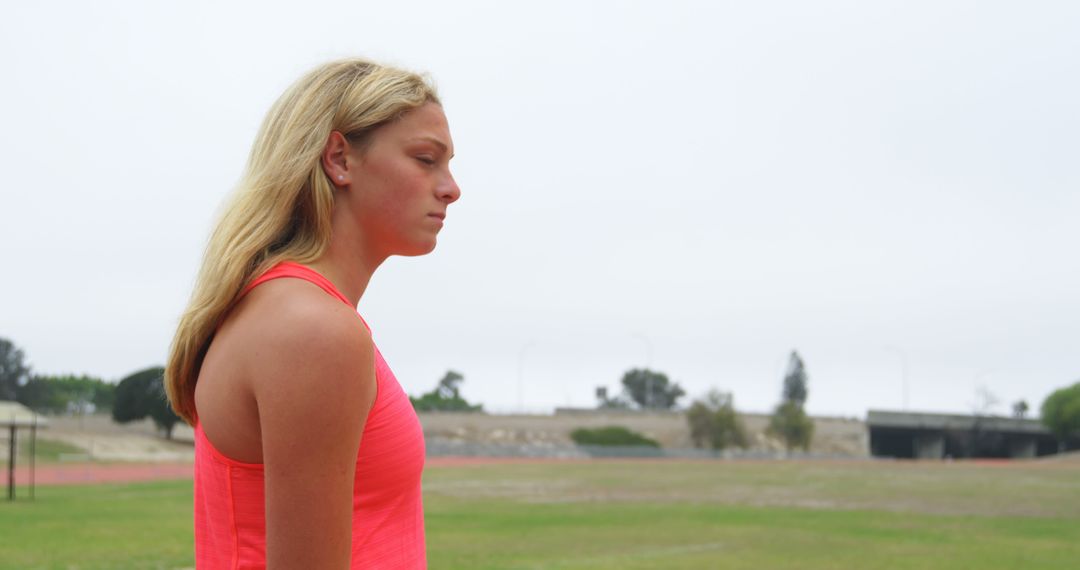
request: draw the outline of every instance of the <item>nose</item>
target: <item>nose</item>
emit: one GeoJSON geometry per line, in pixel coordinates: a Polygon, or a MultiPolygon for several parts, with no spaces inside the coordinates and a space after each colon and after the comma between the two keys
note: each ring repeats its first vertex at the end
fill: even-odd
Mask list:
{"type": "Polygon", "coordinates": [[[448,174],[445,180],[439,186],[436,191],[439,199],[447,204],[450,204],[456,201],[460,198],[461,192],[460,188],[457,184],[452,175],[448,174]]]}

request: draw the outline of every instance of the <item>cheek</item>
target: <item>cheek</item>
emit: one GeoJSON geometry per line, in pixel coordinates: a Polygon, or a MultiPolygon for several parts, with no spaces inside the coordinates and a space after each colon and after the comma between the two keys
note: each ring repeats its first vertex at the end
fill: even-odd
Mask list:
{"type": "Polygon", "coordinates": [[[396,233],[423,219],[426,214],[422,193],[419,189],[423,187],[415,175],[410,176],[403,172],[388,171],[379,174],[383,175],[372,181],[362,205],[361,215],[365,226],[388,238],[390,234],[396,233]]]}
{"type": "Polygon", "coordinates": [[[383,195],[384,205],[388,212],[405,216],[426,215],[426,211],[422,212],[417,210],[423,210],[426,204],[425,195],[425,180],[423,175],[412,172],[398,172],[385,186],[383,195]]]}

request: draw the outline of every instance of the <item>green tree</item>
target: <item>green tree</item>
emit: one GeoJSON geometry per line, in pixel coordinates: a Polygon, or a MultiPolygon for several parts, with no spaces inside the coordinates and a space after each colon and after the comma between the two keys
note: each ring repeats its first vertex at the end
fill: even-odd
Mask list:
{"type": "Polygon", "coordinates": [[[0,338],[0,400],[15,400],[17,396],[17,389],[30,378],[30,368],[24,361],[25,356],[22,350],[18,348],[9,340],[5,338],[0,338]]]}
{"type": "Polygon", "coordinates": [[[115,386],[100,379],[84,375],[80,376],[70,375],[51,376],[35,375],[17,390],[18,401],[26,406],[39,412],[59,414],[64,413],[75,413],[80,414],[96,411],[111,410],[115,392],[115,386]]]}
{"type": "Polygon", "coordinates": [[[793,402],[784,402],[778,406],[771,418],[766,431],[771,435],[778,437],[784,442],[788,451],[800,447],[804,450],[808,450],[813,436],[814,428],[813,422],[806,414],[802,407],[793,402]]]}
{"type": "Polygon", "coordinates": [[[1026,416],[1030,408],[1028,403],[1024,400],[1019,400],[1012,405],[1013,415],[1015,418],[1022,419],[1026,416]]]}
{"type": "Polygon", "coordinates": [[[476,412],[482,411],[482,404],[469,404],[460,394],[460,385],[464,380],[464,375],[450,369],[431,392],[423,394],[418,398],[409,397],[416,411],[443,411],[476,412]]]}
{"type": "Polygon", "coordinates": [[[732,394],[713,389],[702,399],[694,401],[687,412],[687,419],[691,433],[691,438],[695,446],[701,448],[708,446],[715,450],[720,450],[732,447],[746,448],[748,444],[745,427],[734,409],[732,394]]]}
{"type": "Polygon", "coordinates": [[[789,452],[796,447],[808,450],[813,436],[814,424],[804,411],[804,407],[808,394],[808,379],[804,362],[795,350],[791,352],[783,383],[782,400],[773,413],[767,430],[769,434],[780,438],[789,452]]]}
{"type": "Polygon", "coordinates": [[[669,410],[675,407],[678,399],[685,395],[685,391],[676,383],[671,383],[669,379],[665,374],[647,369],[635,369],[628,370],[622,377],[623,397],[637,405],[640,409],[653,410],[657,409],[669,410]]]}
{"type": "Polygon", "coordinates": [[[112,410],[113,420],[119,423],[125,423],[150,417],[160,429],[164,431],[167,438],[171,439],[173,427],[181,420],[172,410],[167,400],[163,381],[164,367],[151,367],[134,373],[121,380],[115,389],[115,400],[112,410]]]}
{"type": "Polygon", "coordinates": [[[1080,381],[1070,386],[1053,391],[1044,401],[1041,407],[1041,418],[1043,423],[1058,437],[1060,449],[1064,451],[1068,438],[1075,436],[1080,436],[1080,381]]]}
{"type": "Polygon", "coordinates": [[[808,380],[805,368],[804,362],[796,351],[792,351],[789,360],[787,371],[784,378],[783,394],[782,398],[784,402],[793,402],[801,406],[805,404],[808,394],[807,384],[808,380]]]}
{"type": "Polygon", "coordinates": [[[607,387],[601,386],[596,388],[596,397],[598,402],[597,409],[606,410],[627,410],[631,408],[630,404],[624,397],[618,396],[613,398],[608,396],[608,392],[607,387]]]}
{"type": "Polygon", "coordinates": [[[605,398],[599,401],[597,408],[603,410],[632,410],[632,404],[622,397],[615,397],[613,398],[605,398]]]}

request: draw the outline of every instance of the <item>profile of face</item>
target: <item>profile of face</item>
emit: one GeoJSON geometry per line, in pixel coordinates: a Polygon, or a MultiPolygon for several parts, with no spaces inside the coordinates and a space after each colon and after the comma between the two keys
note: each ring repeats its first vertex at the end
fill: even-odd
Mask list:
{"type": "MultiPolygon", "coordinates": [[[[436,236],[444,225],[448,206],[459,198],[461,192],[449,169],[454,150],[447,120],[441,105],[429,102],[376,129],[364,145],[358,148],[346,145],[336,168],[328,162],[324,153],[324,167],[338,188],[335,209],[341,208],[350,226],[359,232],[368,251],[383,258],[392,255],[416,256],[431,252],[436,244],[436,236]]],[[[328,154],[334,145],[334,134],[326,146],[328,154]]]]}

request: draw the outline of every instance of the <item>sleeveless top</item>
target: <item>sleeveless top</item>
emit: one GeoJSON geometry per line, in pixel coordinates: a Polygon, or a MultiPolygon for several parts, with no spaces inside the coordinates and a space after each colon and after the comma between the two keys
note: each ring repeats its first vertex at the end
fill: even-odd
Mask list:
{"type": "MultiPolygon", "coordinates": [[[[421,426],[410,401],[381,355],[375,347],[377,395],[363,430],[357,458],[353,497],[352,552],[350,569],[426,569],[425,537],[421,493],[421,476],[425,458],[425,445],[421,426]]],[[[236,461],[219,452],[208,439],[197,422],[195,429],[194,500],[196,570],[241,570],[266,568],[266,552],[264,484],[263,465],[236,461]]],[[[267,280],[288,277],[307,280],[351,306],[348,300],[324,277],[306,266],[287,262],[277,265],[250,283],[240,297],[267,280]]],[[[368,326],[358,314],[358,326],[368,326]]]]}

